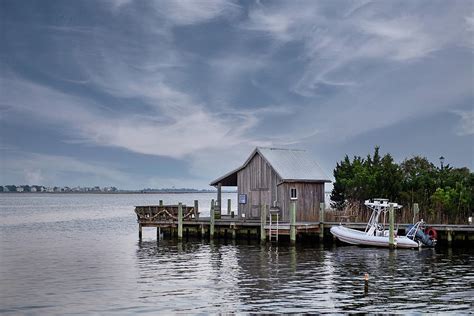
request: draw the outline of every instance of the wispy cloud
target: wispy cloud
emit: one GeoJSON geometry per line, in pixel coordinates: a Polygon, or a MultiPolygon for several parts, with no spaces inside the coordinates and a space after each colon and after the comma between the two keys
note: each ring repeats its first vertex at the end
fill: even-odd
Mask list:
{"type": "Polygon", "coordinates": [[[460,136],[474,135],[474,112],[472,109],[467,111],[463,111],[459,110],[453,111],[453,113],[459,116],[460,120],[459,124],[456,128],[456,133],[460,136]]]}
{"type": "Polygon", "coordinates": [[[80,175],[79,179],[71,177],[66,185],[85,185],[88,183],[80,183],[82,177],[87,176],[96,178],[99,183],[110,184],[117,183],[126,184],[129,178],[124,172],[101,163],[97,163],[85,162],[75,158],[66,156],[31,153],[27,153],[15,151],[15,155],[10,155],[3,160],[2,163],[5,172],[16,175],[17,177],[22,178],[25,184],[33,184],[54,185],[65,180],[62,179],[64,175],[80,175]]]}
{"type": "Polygon", "coordinates": [[[24,113],[38,119],[42,119],[63,126],[68,126],[72,137],[78,137],[86,142],[104,146],[113,146],[127,149],[139,153],[181,158],[196,151],[237,145],[249,141],[244,136],[246,129],[252,127],[257,120],[252,115],[240,116],[226,116],[207,111],[204,107],[193,104],[187,95],[165,86],[159,86],[156,91],[142,91],[145,96],[157,101],[160,111],[146,118],[127,114],[113,114],[107,111],[100,111],[98,106],[91,100],[71,96],[37,84],[18,79],[13,80],[3,79],[1,84],[7,90],[0,98],[0,103],[7,104],[13,109],[24,113]]]}

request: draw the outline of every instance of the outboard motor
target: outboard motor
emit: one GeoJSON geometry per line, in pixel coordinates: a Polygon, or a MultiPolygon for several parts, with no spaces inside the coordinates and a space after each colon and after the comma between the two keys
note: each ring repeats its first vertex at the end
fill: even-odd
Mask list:
{"type": "MultiPolygon", "coordinates": [[[[409,233],[411,229],[412,231],[414,228],[418,223],[414,225],[408,225],[406,229],[407,233],[407,236],[413,236],[413,240],[421,242],[424,245],[428,247],[434,247],[436,244],[436,239],[433,239],[430,235],[432,234],[426,234],[423,230],[418,227],[415,228],[417,232],[413,234],[413,231],[410,235],[409,233]]],[[[433,230],[435,229],[431,228],[429,229],[433,230]]]]}

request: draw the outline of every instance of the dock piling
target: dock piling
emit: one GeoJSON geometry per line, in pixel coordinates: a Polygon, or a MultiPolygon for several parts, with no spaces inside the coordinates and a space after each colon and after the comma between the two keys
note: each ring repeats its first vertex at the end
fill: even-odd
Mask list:
{"type": "Polygon", "coordinates": [[[210,239],[213,239],[214,235],[215,217],[215,202],[213,198],[211,201],[210,219],[210,227],[209,231],[210,239]]]}
{"type": "Polygon", "coordinates": [[[389,247],[392,249],[396,247],[396,245],[394,235],[394,209],[393,204],[390,204],[389,211],[389,247]]]}
{"type": "Polygon", "coordinates": [[[178,239],[182,239],[183,237],[183,215],[182,202],[178,203],[178,239]]]}
{"type": "Polygon", "coordinates": [[[453,230],[451,229],[447,229],[446,231],[447,237],[447,241],[449,245],[451,245],[453,240],[453,230]]]}
{"type": "Polygon", "coordinates": [[[227,215],[231,215],[231,199],[228,199],[227,202],[227,215]]]}
{"type": "Polygon", "coordinates": [[[325,208],[325,203],[320,203],[320,227],[319,236],[320,240],[323,240],[324,238],[324,232],[325,208]]]}
{"type": "Polygon", "coordinates": [[[419,207],[418,203],[414,203],[413,206],[413,214],[414,212],[413,219],[413,224],[416,224],[414,223],[418,222],[419,214],[419,207]]]}
{"type": "Polygon", "coordinates": [[[139,239],[141,242],[142,238],[142,224],[139,224],[139,239]]]}
{"type": "Polygon", "coordinates": [[[266,223],[266,211],[267,207],[264,203],[261,207],[261,221],[260,234],[260,238],[261,242],[265,242],[266,240],[266,231],[265,227],[266,223]]]}
{"type": "Polygon", "coordinates": [[[293,245],[296,241],[296,201],[292,201],[290,207],[290,241],[293,245]]]}
{"type": "Polygon", "coordinates": [[[198,200],[194,200],[194,214],[197,221],[199,218],[199,207],[198,200]]]}

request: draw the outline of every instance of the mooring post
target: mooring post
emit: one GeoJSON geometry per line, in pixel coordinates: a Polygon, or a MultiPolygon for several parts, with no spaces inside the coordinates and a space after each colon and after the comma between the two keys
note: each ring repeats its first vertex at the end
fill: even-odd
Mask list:
{"type": "Polygon", "coordinates": [[[139,224],[139,239],[141,242],[142,238],[142,224],[139,224]]]}
{"type": "Polygon", "coordinates": [[[392,203],[391,202],[389,209],[389,247],[393,249],[394,247],[395,249],[396,245],[394,235],[394,208],[392,203]]]}
{"type": "Polygon", "coordinates": [[[222,183],[218,183],[217,190],[217,199],[215,207],[215,213],[219,214],[219,215],[218,219],[222,213],[222,183]]]}
{"type": "Polygon", "coordinates": [[[230,215],[231,213],[231,199],[228,199],[227,202],[227,215],[230,215]]]}
{"type": "Polygon", "coordinates": [[[290,241],[293,245],[296,241],[296,201],[292,201],[290,205],[290,241]]]}
{"type": "Polygon", "coordinates": [[[320,203],[320,229],[319,236],[320,240],[323,240],[324,238],[324,223],[325,217],[324,219],[325,211],[325,203],[320,203]]]}
{"type": "Polygon", "coordinates": [[[215,202],[213,198],[211,201],[210,219],[210,229],[209,231],[210,239],[213,239],[214,235],[215,216],[215,202]]]}
{"type": "Polygon", "coordinates": [[[195,219],[198,220],[199,218],[199,209],[198,200],[194,200],[194,209],[195,219]]]}
{"type": "Polygon", "coordinates": [[[261,207],[261,221],[260,236],[261,242],[265,242],[266,240],[266,228],[265,230],[266,222],[266,211],[267,207],[265,202],[261,207]]]}
{"type": "Polygon", "coordinates": [[[182,239],[183,237],[183,213],[182,204],[180,201],[178,204],[178,239],[182,239]]]}
{"type": "Polygon", "coordinates": [[[447,228],[446,230],[447,236],[447,241],[450,246],[452,243],[453,238],[452,234],[453,232],[451,228],[447,228]]]}
{"type": "Polygon", "coordinates": [[[419,207],[418,203],[414,203],[413,206],[413,223],[414,225],[417,221],[418,223],[419,217],[419,207]]]}

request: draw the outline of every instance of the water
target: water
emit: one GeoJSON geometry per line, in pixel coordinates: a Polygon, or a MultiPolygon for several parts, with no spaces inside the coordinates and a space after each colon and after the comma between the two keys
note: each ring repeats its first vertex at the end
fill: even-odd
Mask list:
{"type": "MultiPolygon", "coordinates": [[[[458,249],[394,250],[327,245],[308,244],[291,247],[286,244],[261,245],[255,242],[191,241],[180,243],[168,240],[156,242],[156,230],[144,228],[144,240],[139,244],[133,205],[156,204],[161,198],[167,203],[183,202],[191,206],[194,199],[199,199],[202,212],[208,205],[214,194],[141,195],[0,194],[0,314],[49,314],[170,313],[267,312],[328,312],[333,313],[356,312],[442,312],[469,313],[474,311],[474,249],[458,249]],[[371,275],[366,287],[363,276],[366,271],[371,275]]],[[[223,199],[232,198],[234,207],[236,194],[224,194],[223,199]]]]}

